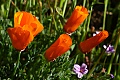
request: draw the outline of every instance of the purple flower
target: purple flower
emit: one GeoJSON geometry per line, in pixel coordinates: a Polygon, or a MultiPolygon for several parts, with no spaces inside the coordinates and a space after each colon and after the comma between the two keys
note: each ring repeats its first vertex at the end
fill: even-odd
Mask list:
{"type": "Polygon", "coordinates": [[[110,45],[108,46],[104,45],[102,46],[106,49],[106,53],[114,53],[115,51],[114,47],[110,45]]]}
{"type": "Polygon", "coordinates": [[[73,71],[77,74],[78,78],[82,78],[84,74],[87,74],[88,72],[87,65],[84,63],[80,66],[77,64],[74,65],[73,71]]]}
{"type": "Polygon", "coordinates": [[[111,78],[114,78],[114,75],[112,74],[110,74],[111,78]]]}

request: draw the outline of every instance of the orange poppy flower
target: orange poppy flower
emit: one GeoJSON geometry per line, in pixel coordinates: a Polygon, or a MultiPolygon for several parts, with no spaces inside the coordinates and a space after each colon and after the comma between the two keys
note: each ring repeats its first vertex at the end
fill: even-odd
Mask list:
{"type": "Polygon", "coordinates": [[[33,39],[34,38],[32,34],[30,34],[32,33],[26,30],[24,30],[20,27],[16,27],[14,28],[8,28],[7,30],[12,42],[13,47],[17,49],[18,50],[24,50],[33,39]]]}
{"type": "Polygon", "coordinates": [[[14,18],[14,27],[21,27],[25,30],[31,31],[34,37],[40,32],[43,30],[43,26],[42,25],[36,18],[36,17],[31,14],[27,12],[21,11],[23,12],[19,12],[15,13],[14,18]]]}
{"type": "Polygon", "coordinates": [[[68,20],[64,27],[64,31],[68,33],[74,32],[79,26],[87,17],[88,16],[88,12],[87,9],[81,6],[76,6],[73,12],[72,13],[72,14],[68,20]]]}
{"type": "Polygon", "coordinates": [[[84,53],[88,53],[89,52],[95,47],[108,37],[109,35],[107,31],[101,31],[100,33],[95,36],[92,37],[84,41],[79,44],[79,49],[84,53]]]}
{"type": "Polygon", "coordinates": [[[72,41],[69,35],[65,34],[61,34],[59,38],[46,50],[45,57],[48,61],[51,61],[55,59],[63,54],[70,49],[71,44],[72,46],[72,41]]]}

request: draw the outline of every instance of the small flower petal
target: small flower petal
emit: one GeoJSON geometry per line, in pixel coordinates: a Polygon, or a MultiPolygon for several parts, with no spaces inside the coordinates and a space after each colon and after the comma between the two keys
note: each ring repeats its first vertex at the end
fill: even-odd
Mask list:
{"type": "Polygon", "coordinates": [[[88,69],[85,69],[83,73],[83,74],[87,74],[88,73],[88,69]]]}
{"type": "Polygon", "coordinates": [[[112,74],[110,74],[111,78],[114,78],[114,75],[112,74]]]}
{"type": "Polygon", "coordinates": [[[80,71],[80,67],[77,63],[76,65],[75,63],[74,68],[73,70],[76,71],[80,71]]]}
{"type": "Polygon", "coordinates": [[[86,68],[87,68],[87,65],[84,63],[82,63],[81,67],[86,68]]]}
{"type": "Polygon", "coordinates": [[[78,73],[77,77],[80,78],[84,77],[83,76],[83,74],[82,73],[78,73]]]}
{"type": "Polygon", "coordinates": [[[80,68],[81,73],[84,74],[88,73],[88,69],[87,68],[86,70],[87,66],[84,62],[80,68]]]}
{"type": "Polygon", "coordinates": [[[108,53],[114,53],[115,51],[114,47],[111,45],[108,46],[108,47],[105,45],[102,46],[106,49],[106,53],[110,54],[108,53]]]}
{"type": "Polygon", "coordinates": [[[108,47],[105,45],[102,46],[106,49],[108,47]]]}

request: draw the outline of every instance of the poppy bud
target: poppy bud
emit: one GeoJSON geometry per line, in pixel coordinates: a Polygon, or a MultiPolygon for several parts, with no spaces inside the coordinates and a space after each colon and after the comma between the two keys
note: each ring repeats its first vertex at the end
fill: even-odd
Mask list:
{"type": "Polygon", "coordinates": [[[70,49],[70,47],[72,44],[72,40],[69,35],[65,34],[61,34],[59,38],[46,50],[45,57],[48,61],[51,61],[55,59],[63,54],[70,49]]]}
{"type": "Polygon", "coordinates": [[[109,35],[107,31],[102,31],[98,34],[97,34],[94,36],[82,42],[80,42],[79,47],[80,50],[84,53],[88,53],[89,52],[95,47],[107,38],[109,35]]]}
{"type": "Polygon", "coordinates": [[[73,12],[72,13],[72,14],[68,20],[64,27],[64,31],[68,33],[71,33],[75,31],[83,21],[87,18],[88,14],[88,13],[87,9],[81,6],[76,6],[73,12]]]}

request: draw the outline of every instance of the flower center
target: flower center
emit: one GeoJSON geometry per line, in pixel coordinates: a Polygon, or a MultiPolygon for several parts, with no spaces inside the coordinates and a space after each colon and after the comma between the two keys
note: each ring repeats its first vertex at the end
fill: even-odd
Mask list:
{"type": "Polygon", "coordinates": [[[81,73],[83,73],[83,70],[80,70],[81,73]]]}

